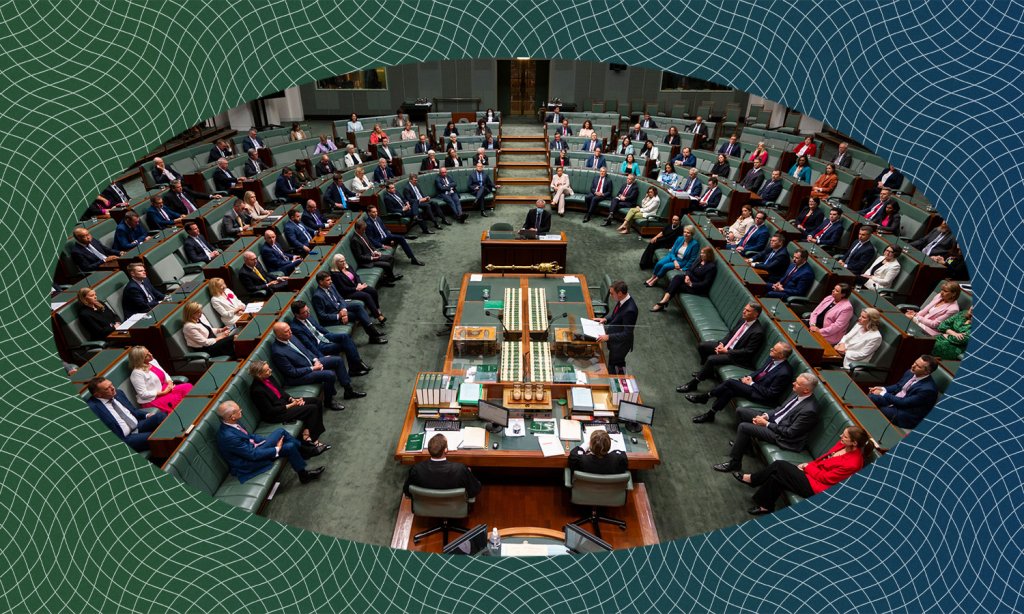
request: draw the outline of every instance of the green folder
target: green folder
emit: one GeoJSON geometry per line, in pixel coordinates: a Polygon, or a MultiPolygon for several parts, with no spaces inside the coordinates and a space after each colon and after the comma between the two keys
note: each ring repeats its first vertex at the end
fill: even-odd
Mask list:
{"type": "Polygon", "coordinates": [[[408,436],[404,450],[406,452],[417,452],[423,449],[424,432],[420,432],[418,433],[413,433],[408,436]]]}
{"type": "Polygon", "coordinates": [[[503,299],[499,300],[492,299],[484,301],[484,309],[504,309],[504,303],[503,299]]]}

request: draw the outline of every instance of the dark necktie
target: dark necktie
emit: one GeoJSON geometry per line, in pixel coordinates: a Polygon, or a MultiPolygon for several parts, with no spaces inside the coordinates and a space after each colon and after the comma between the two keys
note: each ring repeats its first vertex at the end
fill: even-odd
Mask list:
{"type": "Polygon", "coordinates": [[[754,377],[754,381],[759,381],[765,377],[775,365],[774,360],[770,360],[754,377]]]}
{"type": "Polygon", "coordinates": [[[781,422],[788,413],[796,406],[799,401],[799,396],[794,396],[784,405],[774,417],[772,421],[777,424],[781,424],[781,422]]]}

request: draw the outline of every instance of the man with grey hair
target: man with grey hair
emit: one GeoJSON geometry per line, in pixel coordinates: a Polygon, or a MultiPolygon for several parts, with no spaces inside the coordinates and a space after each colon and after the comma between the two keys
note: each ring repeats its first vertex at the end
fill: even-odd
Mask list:
{"type": "Polygon", "coordinates": [[[242,411],[234,401],[223,401],[216,409],[221,425],[217,435],[218,450],[228,467],[230,473],[242,483],[269,470],[277,458],[285,458],[298,475],[301,483],[305,484],[318,478],[325,471],[324,467],[306,469],[306,463],[300,452],[300,442],[283,428],[279,428],[265,436],[252,433],[241,423],[242,411]]]}
{"type": "Polygon", "coordinates": [[[792,383],[792,370],[786,359],[792,354],[792,346],[780,340],[770,350],[768,359],[762,367],[741,378],[733,378],[727,379],[708,393],[686,394],[686,399],[695,404],[705,404],[714,396],[715,402],[709,411],[693,417],[693,423],[709,423],[714,421],[715,414],[723,409],[735,398],[747,399],[758,405],[769,407],[776,405],[786,391],[785,388],[792,383]]]}
{"type": "Polygon", "coordinates": [[[748,451],[753,440],[757,439],[769,442],[787,450],[799,452],[804,449],[808,436],[819,421],[818,407],[813,393],[819,379],[810,372],[806,372],[796,377],[792,386],[793,394],[775,410],[765,413],[749,408],[739,408],[736,413],[739,423],[728,461],[713,465],[715,471],[741,473],[742,456],[748,451]]]}

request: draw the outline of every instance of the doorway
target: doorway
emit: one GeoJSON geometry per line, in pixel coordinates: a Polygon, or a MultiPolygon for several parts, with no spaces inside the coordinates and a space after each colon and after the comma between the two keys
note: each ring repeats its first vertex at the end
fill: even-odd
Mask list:
{"type": "Polygon", "coordinates": [[[532,116],[547,97],[548,86],[549,60],[514,59],[512,60],[497,60],[497,91],[500,109],[502,113],[514,116],[532,116]]]}

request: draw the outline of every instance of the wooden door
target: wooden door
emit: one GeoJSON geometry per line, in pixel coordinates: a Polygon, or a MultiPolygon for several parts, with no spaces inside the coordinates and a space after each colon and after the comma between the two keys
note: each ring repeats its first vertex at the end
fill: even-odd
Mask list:
{"type": "Polygon", "coordinates": [[[516,115],[531,115],[535,112],[536,80],[536,60],[520,60],[512,60],[511,69],[511,114],[516,115]]]}

